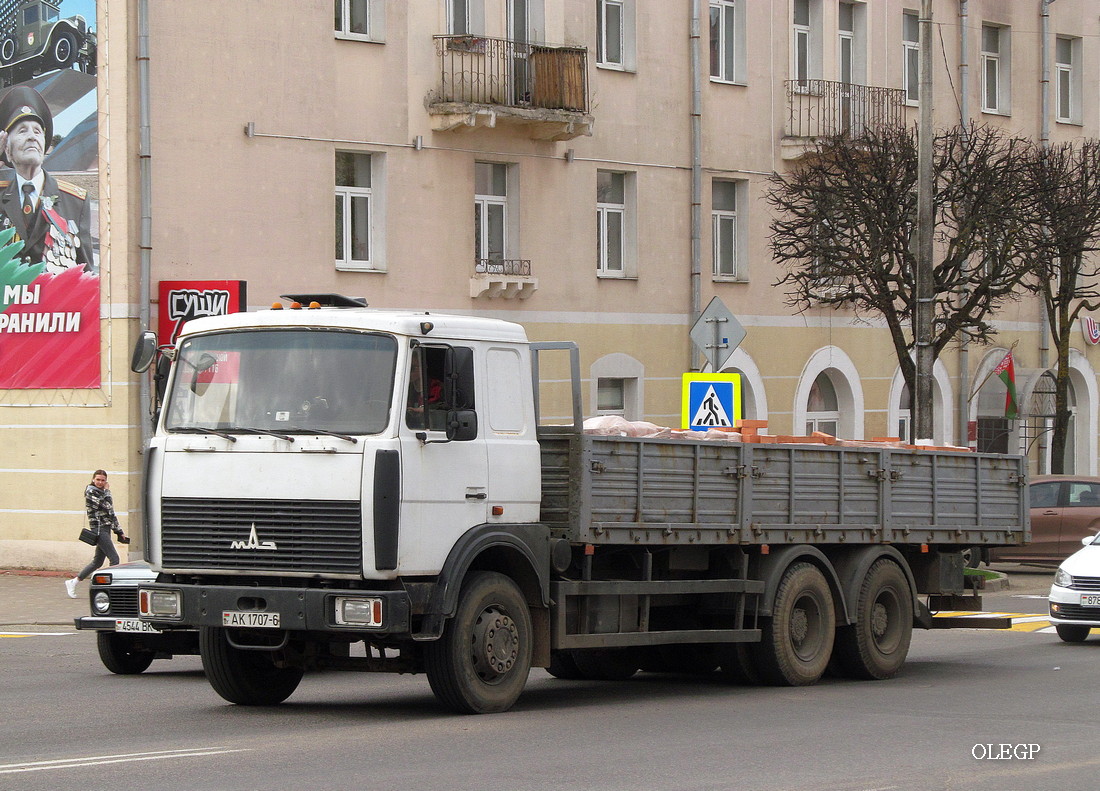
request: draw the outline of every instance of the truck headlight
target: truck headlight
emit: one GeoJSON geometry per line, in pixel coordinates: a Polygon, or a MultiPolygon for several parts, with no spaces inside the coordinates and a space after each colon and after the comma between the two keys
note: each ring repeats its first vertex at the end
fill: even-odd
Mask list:
{"type": "Polygon", "coordinates": [[[347,625],[377,627],[382,626],[382,600],[378,598],[364,598],[336,597],[335,602],[335,622],[339,625],[347,625]]]}
{"type": "Polygon", "coordinates": [[[110,606],[110,598],[107,592],[103,591],[99,591],[94,594],[92,605],[96,613],[103,614],[109,610],[110,606]]]}
{"type": "Polygon", "coordinates": [[[1058,568],[1054,577],[1054,584],[1059,587],[1068,588],[1073,586],[1073,577],[1061,568],[1058,568]]]}
{"type": "Polygon", "coordinates": [[[139,614],[148,617],[160,617],[176,619],[181,618],[181,595],[179,591],[167,591],[140,589],[139,594],[139,614]]]}

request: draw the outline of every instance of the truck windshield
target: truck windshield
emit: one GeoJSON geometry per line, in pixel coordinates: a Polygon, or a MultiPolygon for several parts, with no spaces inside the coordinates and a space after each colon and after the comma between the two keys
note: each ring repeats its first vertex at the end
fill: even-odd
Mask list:
{"type": "Polygon", "coordinates": [[[193,432],[203,430],[231,433],[271,432],[282,435],[295,433],[378,434],[388,426],[397,351],[396,339],[385,335],[356,332],[300,329],[237,331],[198,336],[183,341],[177,353],[172,389],[167,398],[166,425],[167,431],[193,432]]]}

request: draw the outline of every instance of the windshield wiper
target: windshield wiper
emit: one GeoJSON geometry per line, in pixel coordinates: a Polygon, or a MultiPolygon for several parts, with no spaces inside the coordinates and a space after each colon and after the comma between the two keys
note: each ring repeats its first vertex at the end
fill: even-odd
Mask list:
{"type": "Polygon", "coordinates": [[[168,429],[172,432],[214,435],[223,438],[232,442],[236,442],[237,438],[227,433],[206,427],[198,426],[181,426],[168,429]]]}
{"type": "Polygon", "coordinates": [[[335,437],[352,443],[357,445],[358,439],[352,436],[322,429],[314,428],[301,428],[296,427],[287,429],[295,433],[306,434],[315,434],[335,437]]]}
{"type": "Polygon", "coordinates": [[[294,442],[294,438],[290,436],[272,431],[262,429],[247,427],[234,427],[232,431],[240,433],[271,436],[277,438],[285,440],[285,441],[294,442]]]}

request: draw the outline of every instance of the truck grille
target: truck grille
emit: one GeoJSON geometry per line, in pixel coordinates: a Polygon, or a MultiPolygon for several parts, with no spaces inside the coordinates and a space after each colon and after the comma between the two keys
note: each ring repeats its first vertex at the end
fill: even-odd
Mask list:
{"type": "Polygon", "coordinates": [[[359,501],[218,500],[195,498],[164,498],[161,510],[163,566],[167,569],[208,569],[281,573],[362,575],[361,524],[361,507],[359,501]]]}
{"type": "Polygon", "coordinates": [[[138,588],[131,586],[115,586],[105,588],[108,592],[110,600],[110,614],[119,617],[138,617],[138,588]]]}

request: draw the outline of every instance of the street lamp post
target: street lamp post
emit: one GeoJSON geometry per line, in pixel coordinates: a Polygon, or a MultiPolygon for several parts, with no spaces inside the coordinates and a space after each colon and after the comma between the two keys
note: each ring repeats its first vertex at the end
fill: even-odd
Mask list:
{"type": "Polygon", "coordinates": [[[915,345],[916,385],[913,397],[915,440],[931,440],[933,436],[933,370],[932,325],[934,301],[934,286],[932,272],[934,219],[932,201],[933,179],[932,22],[932,0],[922,0],[920,26],[920,63],[917,196],[917,250],[914,278],[913,332],[915,345]]]}

